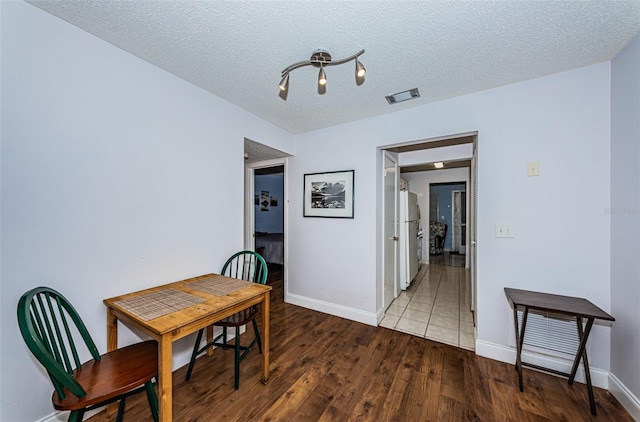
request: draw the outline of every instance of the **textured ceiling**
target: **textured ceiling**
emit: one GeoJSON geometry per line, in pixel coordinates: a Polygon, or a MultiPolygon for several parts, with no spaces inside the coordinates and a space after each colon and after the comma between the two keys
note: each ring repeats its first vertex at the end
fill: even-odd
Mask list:
{"type": "Polygon", "coordinates": [[[309,131],[571,69],[612,59],[640,30],[640,0],[602,0],[546,1],[542,0],[460,1],[263,1],[57,0],[28,2],[55,15],[292,133],[309,131]],[[358,87],[355,82],[353,62],[326,69],[328,83],[325,95],[317,94],[317,69],[308,66],[292,71],[287,102],[281,99],[277,85],[283,69],[294,62],[305,60],[318,48],[327,49],[336,60],[366,49],[360,59],[367,69],[366,82],[358,87]],[[418,87],[422,96],[417,99],[393,105],[387,103],[385,95],[418,87]]]}
{"type": "Polygon", "coordinates": [[[244,142],[244,146],[245,162],[250,163],[260,161],[276,159],[281,158],[288,156],[288,154],[260,143],[245,138],[244,142]]]}

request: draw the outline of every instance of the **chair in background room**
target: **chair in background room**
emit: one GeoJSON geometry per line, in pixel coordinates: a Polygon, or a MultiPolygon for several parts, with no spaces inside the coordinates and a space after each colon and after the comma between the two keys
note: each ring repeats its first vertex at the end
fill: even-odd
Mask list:
{"type": "MultiPolygon", "coordinates": [[[[200,347],[200,343],[205,329],[201,329],[198,333],[185,379],[189,380],[197,357],[212,346],[220,347],[226,349],[234,349],[235,353],[234,360],[234,383],[235,389],[239,389],[239,373],[240,363],[257,342],[260,353],[262,353],[262,344],[256,318],[259,313],[258,307],[254,305],[213,324],[222,328],[222,333],[214,338],[212,342],[200,347]],[[242,346],[240,339],[240,328],[250,322],[253,326],[255,337],[247,346],[242,346]],[[227,329],[231,327],[235,327],[235,339],[234,344],[227,344],[227,329]]],[[[261,284],[266,284],[268,272],[267,264],[261,255],[253,251],[240,251],[231,256],[223,266],[221,274],[230,277],[261,284]]]]}
{"type": "Polygon", "coordinates": [[[429,225],[429,242],[430,248],[429,253],[432,255],[443,254],[447,230],[447,225],[444,223],[435,221],[431,221],[429,225]]]}
{"type": "Polygon", "coordinates": [[[39,287],[26,292],[19,301],[17,310],[19,327],[25,343],[34,356],[46,368],[54,387],[52,399],[54,409],[71,412],[68,418],[69,422],[82,421],[85,412],[120,400],[117,418],[118,422],[122,420],[126,397],[139,392],[146,391],[153,418],[157,422],[158,418],[158,402],[152,381],[157,374],[157,343],[152,340],[139,343],[125,347],[100,355],[86,327],[74,307],[59,292],[47,287],[39,287]],[[93,359],[81,364],[76,342],[85,345],[93,359]]]}

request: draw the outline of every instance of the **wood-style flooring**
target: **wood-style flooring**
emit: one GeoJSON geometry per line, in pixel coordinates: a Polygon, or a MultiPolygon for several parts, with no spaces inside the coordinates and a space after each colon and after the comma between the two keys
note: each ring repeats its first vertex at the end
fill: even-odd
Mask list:
{"type": "MultiPolygon", "coordinates": [[[[598,417],[590,415],[586,385],[577,383],[570,387],[565,379],[525,369],[525,392],[519,392],[516,372],[513,365],[479,357],[472,352],[385,328],[370,326],[284,303],[281,277],[276,270],[268,282],[273,286],[271,314],[271,373],[269,383],[265,386],[260,380],[260,359],[258,350],[253,350],[241,365],[240,389],[233,390],[233,351],[217,350],[211,355],[198,358],[191,381],[184,381],[186,366],[175,370],[173,378],[173,412],[175,421],[402,421],[633,421],[611,394],[595,387],[598,417]]],[[[125,421],[152,421],[145,395],[140,394],[127,400],[125,421]]],[[[89,420],[95,422],[115,420],[115,415],[109,418],[102,412],[89,420]]],[[[251,329],[241,337],[253,334],[251,329]]]]}

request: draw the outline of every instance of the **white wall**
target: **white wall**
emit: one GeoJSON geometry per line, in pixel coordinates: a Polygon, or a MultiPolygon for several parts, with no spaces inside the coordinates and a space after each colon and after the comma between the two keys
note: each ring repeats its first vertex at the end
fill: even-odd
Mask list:
{"type": "MultiPolygon", "coordinates": [[[[230,104],[24,2],[1,2],[2,25],[2,213],[0,397],[0,421],[34,421],[52,413],[51,397],[52,387],[43,370],[26,349],[18,330],[15,311],[20,294],[37,285],[50,285],[65,294],[76,306],[91,331],[100,350],[106,351],[106,314],[102,299],[142,288],[218,270],[227,256],[243,246],[243,141],[246,136],[292,154],[292,136],[230,104]]],[[[184,363],[193,338],[174,343],[175,365],[184,363]]],[[[121,329],[120,345],[140,340],[130,332],[121,329]]]]}
{"type": "MultiPolygon", "coordinates": [[[[289,289],[291,301],[375,324],[376,314],[383,306],[381,298],[382,274],[376,268],[382,257],[379,246],[380,227],[378,147],[462,133],[478,132],[478,354],[511,362],[515,359],[511,311],[503,291],[506,286],[586,297],[606,310],[610,310],[609,218],[603,211],[609,202],[610,170],[610,63],[603,63],[567,72],[296,136],[296,156],[290,160],[291,210],[289,289]],[[303,173],[355,169],[355,218],[351,220],[302,218],[302,184],[303,173]],[[517,234],[514,239],[496,239],[494,233],[495,222],[513,223],[517,234]],[[540,177],[527,177],[526,168],[529,161],[539,161],[540,177]]],[[[594,368],[608,370],[610,327],[597,325],[592,332],[591,364],[594,368]]]]}
{"type": "Polygon", "coordinates": [[[607,210],[611,220],[611,311],[616,320],[613,324],[611,348],[611,367],[613,382],[612,390],[618,399],[630,412],[636,420],[640,420],[640,309],[640,168],[638,164],[640,160],[640,36],[638,36],[612,61],[612,95],[611,200],[607,210]]]}
{"type": "Polygon", "coordinates": [[[376,171],[377,153],[366,133],[359,132],[359,123],[331,128],[299,136],[296,145],[296,156],[289,159],[289,201],[288,260],[289,272],[287,301],[375,325],[375,314],[377,309],[376,272],[377,213],[376,206],[376,171]],[[354,219],[302,217],[303,174],[354,169],[354,219]]]}

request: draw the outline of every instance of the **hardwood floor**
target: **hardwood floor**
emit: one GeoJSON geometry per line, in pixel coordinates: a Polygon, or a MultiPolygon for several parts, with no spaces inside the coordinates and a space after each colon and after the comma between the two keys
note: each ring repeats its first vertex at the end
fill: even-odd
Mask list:
{"type": "MultiPolygon", "coordinates": [[[[525,392],[519,393],[516,372],[513,365],[478,357],[472,352],[385,328],[374,327],[283,303],[282,280],[275,275],[268,282],[273,286],[271,324],[271,372],[269,384],[265,385],[260,381],[260,357],[256,348],[242,363],[239,391],[233,388],[233,351],[216,350],[212,356],[198,358],[191,381],[185,383],[186,366],[175,370],[173,378],[175,421],[343,421],[356,420],[389,421],[633,421],[612,395],[595,387],[598,417],[590,415],[586,386],[582,384],[567,385],[566,379],[525,369],[525,392]]],[[[145,394],[128,398],[125,417],[129,421],[152,421],[145,394]]],[[[88,420],[94,422],[108,421],[104,411],[88,420]]]]}

